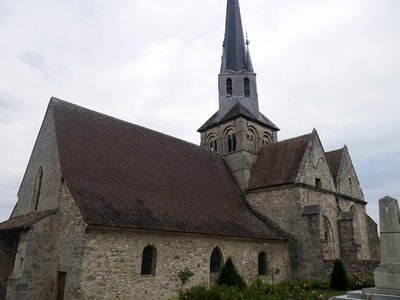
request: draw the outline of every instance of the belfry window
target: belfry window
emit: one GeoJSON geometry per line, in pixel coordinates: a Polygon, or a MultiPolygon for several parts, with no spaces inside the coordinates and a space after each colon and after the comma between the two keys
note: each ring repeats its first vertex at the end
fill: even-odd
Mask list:
{"type": "Polygon", "coordinates": [[[244,91],[244,95],[246,96],[250,96],[251,92],[250,94],[250,82],[249,78],[244,78],[243,83],[244,91]]]}
{"type": "Polygon", "coordinates": [[[266,275],[267,273],[267,264],[266,259],[267,259],[266,255],[264,251],[263,251],[259,253],[258,258],[258,274],[259,276],[266,275]]]}
{"type": "Polygon", "coordinates": [[[218,145],[216,140],[212,141],[210,143],[210,150],[214,152],[218,152],[218,145]]]}
{"type": "Polygon", "coordinates": [[[227,96],[232,96],[233,89],[233,85],[232,80],[231,78],[227,78],[226,83],[226,92],[227,96]]]}
{"type": "Polygon", "coordinates": [[[156,249],[152,246],[148,246],[144,248],[143,252],[141,270],[141,275],[146,275],[155,276],[156,264],[156,249]]]}
{"type": "Polygon", "coordinates": [[[235,134],[231,134],[233,135],[228,135],[227,137],[228,153],[235,151],[236,151],[236,141],[235,134]]]}

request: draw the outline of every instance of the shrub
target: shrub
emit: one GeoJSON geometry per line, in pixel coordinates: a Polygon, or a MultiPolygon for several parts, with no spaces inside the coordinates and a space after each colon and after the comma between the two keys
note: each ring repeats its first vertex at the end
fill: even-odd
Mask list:
{"type": "Polygon", "coordinates": [[[347,276],[344,268],[342,263],[339,259],[335,259],[333,270],[331,275],[330,284],[331,288],[342,291],[346,290],[349,288],[349,284],[347,276]]]}
{"type": "Polygon", "coordinates": [[[186,291],[183,291],[180,297],[181,297],[181,299],[200,300],[208,299],[209,292],[207,288],[207,287],[200,285],[196,286],[195,286],[186,291]]]}
{"type": "Polygon", "coordinates": [[[218,285],[225,285],[231,287],[239,287],[237,288],[242,289],[245,287],[245,283],[243,279],[239,273],[237,271],[233,263],[231,258],[229,257],[226,262],[221,269],[221,271],[218,279],[217,282],[218,285]]]}
{"type": "Polygon", "coordinates": [[[309,282],[310,288],[314,290],[324,290],[329,288],[329,281],[325,279],[311,279],[309,282]]]}
{"type": "Polygon", "coordinates": [[[352,277],[350,281],[351,283],[351,288],[354,289],[361,289],[369,287],[373,287],[375,285],[374,280],[374,278],[365,274],[361,273],[355,273],[352,277]]]}
{"type": "Polygon", "coordinates": [[[178,275],[179,281],[180,279],[181,285],[179,291],[179,299],[182,299],[182,294],[183,286],[188,282],[190,278],[194,276],[194,272],[190,270],[190,269],[186,267],[184,270],[179,271],[178,275]]]}

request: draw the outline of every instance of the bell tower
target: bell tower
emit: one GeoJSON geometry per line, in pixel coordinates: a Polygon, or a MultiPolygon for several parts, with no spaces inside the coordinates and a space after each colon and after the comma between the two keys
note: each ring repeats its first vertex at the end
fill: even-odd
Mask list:
{"type": "Polygon", "coordinates": [[[250,176],[250,170],[257,157],[257,152],[263,145],[276,142],[279,128],[259,111],[256,76],[250,56],[248,39],[244,37],[239,4],[238,0],[227,0],[227,7],[225,33],[221,62],[221,69],[218,78],[219,100],[219,109],[199,130],[201,137],[201,146],[222,155],[230,168],[241,188],[245,190],[250,176]]]}

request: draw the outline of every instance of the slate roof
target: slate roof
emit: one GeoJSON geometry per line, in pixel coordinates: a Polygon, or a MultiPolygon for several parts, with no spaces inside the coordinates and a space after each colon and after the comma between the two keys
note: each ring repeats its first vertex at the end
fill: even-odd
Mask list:
{"type": "Polygon", "coordinates": [[[226,65],[222,68],[227,70],[236,71],[246,70],[250,68],[249,67],[247,62],[246,55],[245,43],[238,0],[228,0],[227,4],[226,23],[224,43],[225,50],[224,53],[224,60],[226,65]]]}
{"type": "Polygon", "coordinates": [[[0,223],[0,231],[7,231],[18,230],[26,228],[36,223],[50,215],[55,214],[56,210],[47,210],[43,211],[35,211],[25,215],[12,218],[4,222],[0,223]]]}
{"type": "Polygon", "coordinates": [[[236,105],[222,117],[217,112],[198,129],[198,132],[203,132],[208,129],[215,126],[234,119],[238,117],[243,117],[249,120],[251,120],[279,131],[280,129],[271,121],[265,116],[261,113],[258,113],[258,116],[256,116],[243,106],[240,103],[236,105]]]}
{"type": "Polygon", "coordinates": [[[339,171],[340,165],[343,155],[343,147],[342,149],[338,149],[333,151],[327,152],[326,151],[326,156],[330,171],[335,182],[339,171]]]}
{"type": "Polygon", "coordinates": [[[54,116],[60,163],[62,175],[85,219],[88,224],[126,228],[156,230],[264,239],[285,239],[278,232],[260,219],[249,209],[240,191],[222,158],[217,154],[203,149],[193,144],[126,122],[102,114],[53,98],[50,103],[54,116]]]}
{"type": "Polygon", "coordinates": [[[261,150],[257,160],[253,167],[248,190],[256,189],[286,184],[294,182],[296,178],[306,150],[311,138],[311,134],[305,135],[268,145],[264,146],[261,150]]]}

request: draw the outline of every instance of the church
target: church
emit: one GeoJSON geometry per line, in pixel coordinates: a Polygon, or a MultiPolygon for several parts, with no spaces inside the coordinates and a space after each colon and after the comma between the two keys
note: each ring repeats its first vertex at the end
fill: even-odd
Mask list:
{"type": "Polygon", "coordinates": [[[279,127],[259,111],[256,74],[250,57],[249,44],[244,36],[238,0],[228,0],[220,74],[218,78],[219,108],[198,130],[200,134],[200,146],[57,99],[51,98],[18,193],[18,199],[10,219],[0,224],[0,299],[166,299],[176,295],[179,284],[177,273],[187,267],[195,273],[189,285],[208,285],[214,282],[224,261],[231,257],[238,271],[249,284],[258,277],[269,282],[269,271],[279,269],[278,281],[299,278],[324,278],[329,274],[334,258],[340,258],[349,270],[370,273],[380,260],[377,225],[366,213],[366,203],[347,147],[326,152],[316,130],[287,140],[278,140],[279,127]]]}

